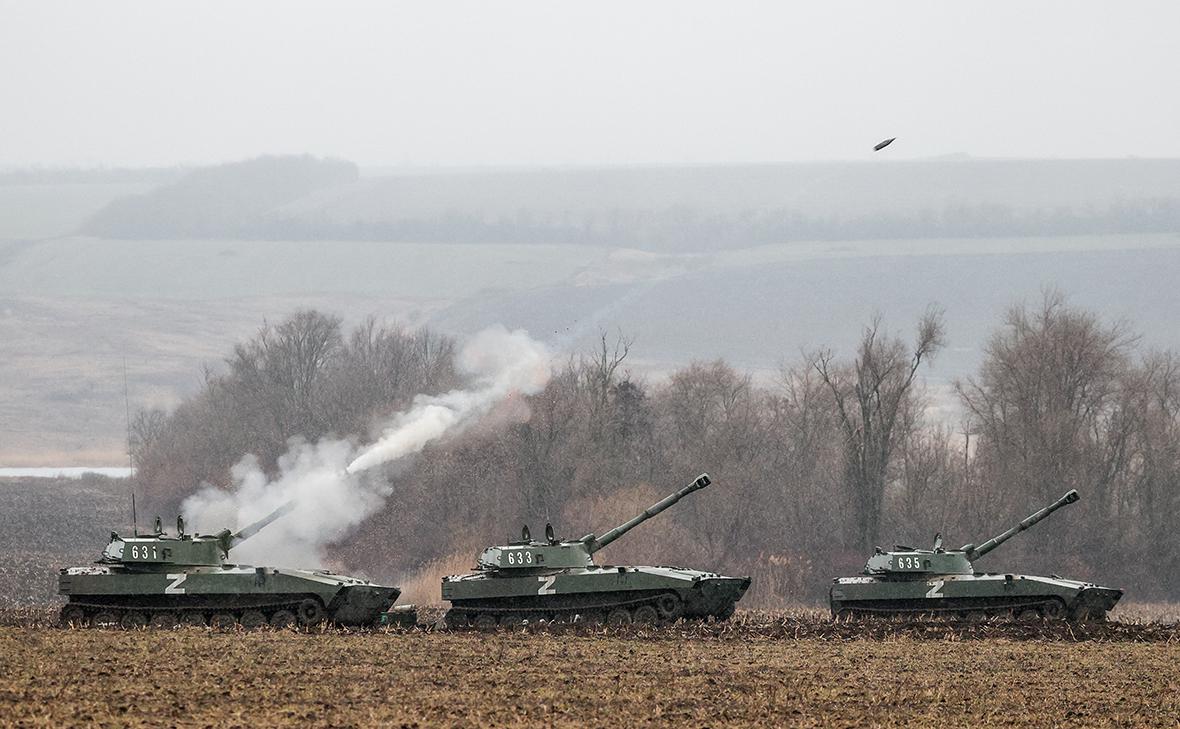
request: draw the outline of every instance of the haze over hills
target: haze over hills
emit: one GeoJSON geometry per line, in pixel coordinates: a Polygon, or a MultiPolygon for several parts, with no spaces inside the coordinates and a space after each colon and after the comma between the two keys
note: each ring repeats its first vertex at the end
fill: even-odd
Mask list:
{"type": "Polygon", "coordinates": [[[930,302],[945,307],[951,345],[927,372],[934,388],[974,372],[983,343],[1007,305],[1053,286],[1107,319],[1127,319],[1152,346],[1180,347],[1180,300],[1171,273],[1180,269],[1180,160],[941,160],[925,162],[398,172],[358,170],[352,163],[296,157],[260,159],[216,168],[97,175],[92,172],[10,173],[0,176],[0,372],[6,387],[0,406],[0,465],[117,465],[123,461],[122,360],[126,357],[133,407],[170,405],[200,384],[202,364],[216,367],[235,341],[300,306],[317,306],[355,320],[369,314],[463,334],[496,322],[527,329],[561,349],[583,349],[604,329],[635,337],[631,366],[654,377],[691,360],[721,357],[764,378],[805,347],[849,348],[868,317],[879,311],[892,331],[906,332],[930,302]]]}
{"type": "Polygon", "coordinates": [[[266,158],[195,171],[150,193],[113,201],[81,227],[86,234],[119,238],[223,237],[228,238],[409,240],[472,243],[558,243],[633,247],[667,252],[710,251],[792,241],[1167,232],[1180,228],[1180,162],[1169,160],[961,160],[873,164],[859,163],[770,164],[755,166],[603,168],[399,174],[361,177],[353,164],[305,158],[266,158]]]}

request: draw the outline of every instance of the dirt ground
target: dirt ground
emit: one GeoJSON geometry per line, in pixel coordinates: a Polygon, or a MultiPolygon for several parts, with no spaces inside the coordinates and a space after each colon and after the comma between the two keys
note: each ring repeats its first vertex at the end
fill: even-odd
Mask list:
{"type": "Polygon", "coordinates": [[[321,725],[466,726],[546,725],[587,726],[649,724],[679,726],[762,725],[825,726],[1176,725],[1180,720],[1180,643],[1172,633],[1151,638],[1105,640],[887,637],[875,639],[766,637],[744,631],[682,635],[667,631],[600,634],[395,632],[306,634],[291,631],[223,634],[201,629],[132,632],[0,626],[0,724],[39,726],[81,724],[116,726],[206,725],[213,726],[321,725]]]}

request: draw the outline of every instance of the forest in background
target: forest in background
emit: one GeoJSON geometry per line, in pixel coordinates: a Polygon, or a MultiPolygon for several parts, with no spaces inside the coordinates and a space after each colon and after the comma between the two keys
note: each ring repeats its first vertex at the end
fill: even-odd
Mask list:
{"type": "MultiPolygon", "coordinates": [[[[921,381],[922,367],[945,346],[941,313],[933,308],[905,335],[877,320],[867,322],[855,352],[816,350],[787,361],[774,384],[758,384],[723,361],[689,363],[657,383],[632,376],[626,365],[634,344],[622,336],[602,336],[599,348],[564,360],[543,392],[528,398],[525,419],[467,430],[386,472],[392,494],[383,509],[330,549],[334,564],[381,579],[436,581],[437,575],[468,568],[478,550],[550,521],[568,539],[614,526],[705,470],[716,483],[615,543],[600,558],[610,563],[670,563],[754,576],[750,606],[823,600],[831,576],[856,573],[877,544],[928,546],[939,531],[953,547],[994,535],[1074,487],[1083,500],[985,559],[979,568],[1056,574],[1129,588],[1139,601],[1180,596],[1180,357],[1142,348],[1131,328],[1069,305],[1063,296],[1049,291],[1037,306],[1013,306],[987,341],[980,371],[955,385],[963,421],[953,424],[929,417],[921,381]]],[[[231,488],[230,468],[248,452],[272,470],[291,438],[366,437],[420,393],[441,393],[460,383],[451,362],[457,343],[439,333],[370,321],[349,331],[330,313],[301,311],[236,346],[223,368],[206,371],[202,390],[169,413],[144,410],[133,420],[133,450],[146,509],[169,515],[203,483],[231,488]]]]}

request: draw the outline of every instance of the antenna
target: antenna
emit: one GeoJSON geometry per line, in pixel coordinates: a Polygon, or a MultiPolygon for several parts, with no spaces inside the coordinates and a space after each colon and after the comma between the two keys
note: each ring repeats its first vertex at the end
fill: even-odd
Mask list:
{"type": "Polygon", "coordinates": [[[123,360],[123,375],[125,410],[126,438],[129,469],[128,477],[131,500],[133,531],[134,536],[138,536],[136,507],[134,486],[135,472],[132,451],[132,442],[130,424],[130,416],[126,359],[124,355],[123,360]]]}

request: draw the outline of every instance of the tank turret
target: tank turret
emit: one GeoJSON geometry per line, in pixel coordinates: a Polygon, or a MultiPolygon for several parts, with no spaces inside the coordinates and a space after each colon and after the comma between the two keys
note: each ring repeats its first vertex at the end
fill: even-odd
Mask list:
{"type": "Polygon", "coordinates": [[[1122,596],[1121,590],[1052,575],[1048,577],[1002,572],[977,572],[973,561],[989,553],[1017,534],[1042,521],[1055,511],[1079,500],[1078,492],[1071,490],[1050,505],[1032,514],[1010,529],[980,544],[968,543],[956,550],[943,550],[940,535],[930,551],[898,546],[892,551],[875,550],[860,576],[835,578],[829,593],[830,608],[834,616],[940,615],[969,620],[1007,615],[1020,620],[1044,618],[1055,619],[1102,620],[1122,596]]]}
{"type": "Polygon", "coordinates": [[[603,623],[610,624],[673,622],[679,618],[727,620],[750,585],[749,577],[729,577],[712,572],[669,566],[596,565],[592,555],[693,492],[711,485],[709,475],[703,473],[685,487],[665,497],[626,522],[600,535],[590,533],[576,540],[555,539],[551,525],[547,525],[544,541],[534,540],[525,526],[520,541],[488,548],[480,554],[474,574],[446,576],[442,581],[442,597],[452,605],[444,620],[452,628],[473,627],[483,629],[544,621],[603,623]]]}
{"type": "Polygon", "coordinates": [[[990,552],[1017,534],[1031,527],[1046,518],[1055,511],[1080,499],[1076,490],[1071,490],[1052,504],[1034,513],[1007,531],[979,545],[970,542],[956,550],[944,550],[941,545],[941,535],[936,535],[934,547],[929,551],[899,545],[892,551],[885,551],[878,548],[873,556],[869,558],[864,569],[864,574],[900,576],[930,574],[974,574],[975,570],[972,561],[990,552]]]}
{"type": "Polygon", "coordinates": [[[707,474],[701,474],[687,486],[657,502],[633,518],[599,536],[590,533],[577,540],[559,540],[554,537],[552,526],[546,525],[546,541],[534,541],[526,525],[522,532],[522,540],[507,545],[490,547],[484,550],[478,558],[478,565],[480,569],[520,571],[586,567],[595,565],[591,556],[639,525],[670,507],[692,492],[705,488],[712,482],[707,474]]]}
{"type": "Polygon", "coordinates": [[[177,517],[177,535],[169,535],[165,533],[158,518],[152,535],[123,538],[114,532],[99,561],[100,564],[117,564],[134,571],[145,572],[166,570],[177,566],[192,567],[208,566],[215,567],[225,564],[230,550],[289,512],[293,507],[293,503],[288,502],[265,517],[235,532],[225,529],[213,535],[186,535],[183,517],[177,517]]]}

